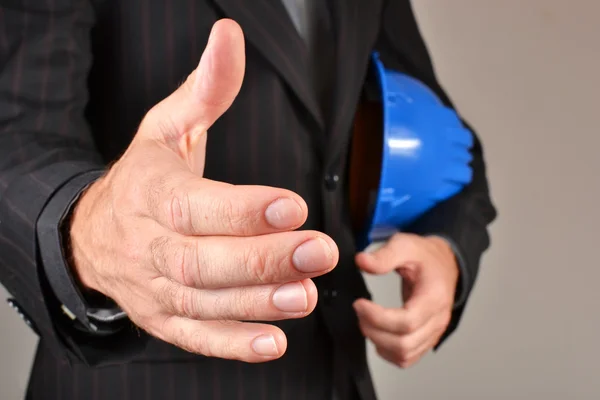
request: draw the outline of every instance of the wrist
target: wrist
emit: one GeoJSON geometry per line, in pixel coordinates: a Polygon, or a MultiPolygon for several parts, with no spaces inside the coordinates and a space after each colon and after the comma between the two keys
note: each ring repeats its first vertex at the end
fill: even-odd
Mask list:
{"type": "Polygon", "coordinates": [[[89,295],[94,292],[101,292],[101,287],[98,281],[96,272],[93,267],[93,258],[89,254],[93,241],[94,233],[97,229],[93,211],[96,207],[98,195],[102,193],[103,179],[101,178],[82,191],[78,201],[74,205],[72,212],[68,219],[64,221],[65,241],[64,246],[67,265],[71,270],[73,277],[77,282],[84,295],[89,295]]]}
{"type": "MultiPolygon", "coordinates": [[[[98,260],[92,253],[81,252],[83,258],[78,255],[78,248],[84,249],[79,244],[89,242],[87,238],[97,238],[94,232],[86,232],[86,229],[79,229],[78,226],[97,231],[103,229],[90,219],[93,215],[88,204],[95,203],[93,192],[102,185],[93,184],[104,174],[104,170],[94,170],[79,174],[68,181],[52,196],[39,216],[37,223],[37,237],[42,268],[50,290],[47,294],[58,300],[61,312],[73,322],[72,326],[85,331],[100,334],[114,332],[119,327],[111,326],[107,328],[103,327],[104,321],[122,319],[122,312],[112,312],[114,307],[109,307],[108,312],[101,313],[97,312],[100,306],[90,304],[87,300],[94,297],[86,297],[85,293],[93,293],[97,279],[91,271],[92,264],[85,260],[98,260]]],[[[102,221],[103,216],[96,216],[95,220],[102,221]]],[[[93,250],[95,246],[88,247],[93,250]]]]}
{"type": "MultiPolygon", "coordinates": [[[[86,308],[85,312],[89,320],[95,334],[112,334],[122,328],[126,315],[119,307],[102,289],[107,285],[101,285],[102,281],[94,267],[94,260],[98,259],[94,254],[93,248],[94,238],[98,238],[98,233],[104,230],[97,221],[105,221],[106,217],[96,218],[95,214],[106,207],[98,207],[101,197],[106,191],[104,178],[100,178],[82,190],[78,198],[73,205],[71,213],[64,219],[62,229],[65,234],[63,244],[66,267],[69,271],[77,292],[86,308]]],[[[84,329],[87,333],[90,329],[84,329]]]]}
{"type": "Polygon", "coordinates": [[[443,237],[435,235],[431,235],[426,237],[436,248],[440,253],[444,259],[452,260],[451,264],[453,264],[456,268],[457,273],[459,271],[458,264],[454,250],[454,249],[447,239],[443,237]]]}
{"type": "Polygon", "coordinates": [[[455,294],[454,309],[462,306],[466,300],[468,293],[470,274],[466,266],[465,260],[460,250],[452,239],[442,235],[432,235],[426,236],[438,245],[442,246],[441,242],[443,242],[443,247],[438,248],[445,248],[444,253],[449,250],[451,254],[447,257],[451,257],[453,268],[448,268],[456,274],[455,283],[455,294]]]}

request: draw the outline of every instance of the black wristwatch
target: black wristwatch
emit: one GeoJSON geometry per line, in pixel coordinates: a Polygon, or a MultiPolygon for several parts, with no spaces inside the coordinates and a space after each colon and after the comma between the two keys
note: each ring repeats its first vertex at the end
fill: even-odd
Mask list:
{"type": "Polygon", "coordinates": [[[73,207],[85,189],[103,175],[104,171],[90,171],[77,176],[69,181],[59,190],[60,196],[53,196],[43,210],[37,223],[37,232],[40,255],[45,275],[55,295],[60,303],[61,312],[72,321],[74,327],[89,334],[100,335],[110,335],[119,331],[126,325],[128,320],[125,312],[121,310],[115,302],[102,294],[82,289],[80,284],[72,272],[69,256],[70,252],[69,236],[70,220],[73,207]],[[72,199],[65,202],[65,198],[72,199]]]}

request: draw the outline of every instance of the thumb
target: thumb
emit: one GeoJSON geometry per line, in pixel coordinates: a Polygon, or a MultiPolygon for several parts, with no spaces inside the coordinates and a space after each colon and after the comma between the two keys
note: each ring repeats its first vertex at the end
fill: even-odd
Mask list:
{"type": "Polygon", "coordinates": [[[397,233],[390,238],[382,245],[377,247],[372,251],[365,251],[356,255],[356,262],[358,267],[365,272],[372,274],[386,274],[394,270],[404,273],[412,268],[418,259],[418,247],[414,242],[416,238],[409,234],[397,233]]]}
{"type": "Polygon", "coordinates": [[[188,77],[184,84],[173,93],[150,110],[143,122],[140,132],[152,139],[157,140],[179,151],[187,158],[197,151],[203,165],[206,139],[205,133],[214,123],[231,105],[241,89],[245,67],[245,52],[243,32],[237,23],[226,18],[215,23],[198,66],[188,77]]]}

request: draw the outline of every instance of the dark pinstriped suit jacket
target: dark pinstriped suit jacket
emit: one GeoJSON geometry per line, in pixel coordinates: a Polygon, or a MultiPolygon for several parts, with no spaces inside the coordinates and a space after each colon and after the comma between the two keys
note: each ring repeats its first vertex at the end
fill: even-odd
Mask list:
{"type": "MultiPolygon", "coordinates": [[[[353,115],[362,89],[370,53],[377,49],[387,65],[410,73],[426,83],[451,105],[438,83],[408,0],[330,0],[337,51],[330,56],[335,70],[331,118],[324,117],[307,76],[306,48],[280,2],[272,0],[0,0],[0,279],[41,339],[28,389],[30,399],[331,399],[331,382],[335,382],[341,399],[376,398],[366,363],[365,348],[351,305],[354,299],[370,295],[353,262],[354,250],[346,200],[346,165],[353,115]],[[65,185],[86,172],[101,170],[124,151],[145,112],[175,89],[196,65],[214,21],[225,16],[239,21],[247,38],[247,69],[242,91],[230,111],[213,126],[209,136],[206,177],[238,184],[260,184],[288,188],[304,196],[310,211],[305,228],[322,230],[335,239],[341,251],[339,267],[316,282],[321,294],[318,309],[306,319],[278,322],[289,337],[289,352],[279,361],[255,365],[206,358],[190,354],[131,329],[113,336],[99,338],[77,333],[64,316],[42,270],[39,247],[47,238],[37,235],[36,222],[49,201],[69,203],[74,195],[65,193],[65,185]]],[[[454,315],[444,339],[456,328],[477,274],[481,255],[489,245],[487,227],[496,215],[490,200],[481,145],[477,140],[473,152],[474,181],[460,194],[434,208],[411,227],[411,232],[443,234],[455,243],[465,262],[454,315]]]]}

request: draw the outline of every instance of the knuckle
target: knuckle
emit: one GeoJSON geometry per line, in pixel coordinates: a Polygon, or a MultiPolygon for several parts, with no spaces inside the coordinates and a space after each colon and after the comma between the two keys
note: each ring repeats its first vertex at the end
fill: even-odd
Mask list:
{"type": "MultiPolygon", "coordinates": [[[[234,305],[244,319],[260,318],[263,310],[265,310],[269,295],[253,295],[253,288],[242,288],[236,291],[234,305]]],[[[230,318],[233,319],[239,319],[239,315],[238,318],[230,318]]]]}
{"type": "Polygon", "coordinates": [[[174,314],[180,314],[182,311],[182,306],[185,301],[185,295],[179,286],[172,283],[168,282],[161,287],[156,293],[157,299],[160,305],[167,311],[174,314]]]}
{"type": "Polygon", "coordinates": [[[237,232],[243,229],[244,224],[243,223],[242,218],[240,218],[240,207],[238,203],[232,199],[221,197],[215,200],[215,207],[216,213],[220,218],[223,224],[225,229],[230,232],[237,232]]]}
{"type": "Polygon", "coordinates": [[[217,261],[213,261],[211,250],[199,244],[195,247],[195,252],[189,262],[194,266],[189,268],[195,272],[192,280],[197,288],[202,288],[214,286],[219,280],[219,276],[222,279],[226,277],[230,279],[234,279],[234,272],[228,273],[225,268],[216,268],[215,266],[220,263],[217,261]]]}
{"type": "Polygon", "coordinates": [[[187,271],[189,278],[186,279],[188,286],[192,285],[197,288],[205,288],[209,287],[211,282],[214,281],[213,276],[214,275],[220,272],[222,276],[227,275],[222,268],[216,268],[215,265],[219,263],[214,261],[218,258],[219,254],[215,257],[212,249],[207,246],[204,246],[201,242],[197,242],[192,248],[190,247],[187,259],[188,264],[187,271]]]}
{"type": "Polygon", "coordinates": [[[226,336],[222,338],[221,349],[224,355],[230,357],[231,355],[238,354],[237,347],[237,342],[234,336],[230,335],[226,335],[226,336]]]}
{"type": "Polygon", "coordinates": [[[129,187],[128,201],[137,204],[137,208],[145,207],[141,211],[153,217],[168,228],[176,232],[180,229],[189,227],[191,220],[191,215],[189,194],[186,189],[185,184],[186,176],[178,174],[167,174],[160,172],[150,171],[147,176],[141,178],[137,177],[126,185],[129,187]]]}
{"type": "Polygon", "coordinates": [[[252,315],[253,307],[252,303],[247,300],[245,295],[246,289],[240,289],[233,292],[232,295],[231,301],[228,305],[228,309],[225,311],[226,319],[231,320],[238,318],[246,318],[252,315]]]}
{"type": "Polygon", "coordinates": [[[249,272],[250,270],[251,278],[256,284],[265,284],[272,283],[273,278],[273,273],[270,267],[273,263],[272,257],[273,259],[272,253],[264,251],[260,248],[252,246],[247,246],[244,255],[244,263],[249,272]]]}
{"type": "Polygon", "coordinates": [[[187,342],[187,346],[188,350],[194,353],[201,354],[210,357],[214,355],[210,352],[210,348],[207,344],[207,338],[205,334],[198,330],[195,330],[191,335],[187,342]]]}
{"type": "Polygon", "coordinates": [[[184,241],[178,242],[167,236],[160,236],[153,239],[150,244],[150,251],[153,263],[158,272],[169,279],[180,283],[186,286],[191,286],[198,281],[198,247],[192,243],[184,241]]]}
{"type": "Polygon", "coordinates": [[[215,200],[214,207],[221,223],[223,224],[223,229],[240,235],[245,236],[251,232],[254,225],[262,219],[262,210],[250,210],[248,204],[251,201],[243,196],[229,197],[220,197],[215,200]]]}
{"type": "Polygon", "coordinates": [[[211,205],[214,212],[222,222],[224,225],[231,224],[231,216],[233,209],[233,205],[231,200],[227,198],[218,196],[212,199],[211,205]]]}
{"type": "Polygon", "coordinates": [[[189,192],[185,190],[177,190],[170,193],[165,203],[167,208],[166,215],[168,215],[169,223],[169,228],[175,232],[185,235],[193,231],[193,222],[191,208],[191,201],[189,192]]]}
{"type": "Polygon", "coordinates": [[[226,296],[221,296],[217,295],[214,305],[214,309],[220,321],[227,321],[239,319],[243,319],[248,316],[251,315],[253,306],[248,302],[244,293],[247,290],[243,288],[239,288],[233,291],[232,291],[226,296]]]}
{"type": "Polygon", "coordinates": [[[202,311],[201,307],[191,292],[187,290],[180,290],[180,293],[178,295],[178,303],[179,313],[183,316],[189,318],[197,319],[202,315],[202,311]]]}
{"type": "Polygon", "coordinates": [[[404,250],[411,253],[418,251],[419,247],[419,242],[421,238],[419,236],[410,234],[400,233],[394,234],[394,236],[398,245],[401,245],[404,250]]]}
{"type": "Polygon", "coordinates": [[[198,258],[197,245],[185,241],[173,247],[172,254],[173,259],[170,268],[173,272],[174,278],[186,286],[193,286],[197,280],[199,268],[197,262],[198,258]]]}
{"type": "Polygon", "coordinates": [[[149,247],[152,259],[155,267],[162,275],[171,280],[177,281],[185,284],[187,278],[186,274],[188,255],[190,246],[184,243],[177,243],[173,238],[166,236],[158,236],[152,240],[149,247]]]}
{"type": "Polygon", "coordinates": [[[376,327],[381,327],[385,325],[385,320],[386,320],[385,316],[380,313],[375,313],[371,312],[364,315],[365,318],[367,322],[376,327]]]}
{"type": "Polygon", "coordinates": [[[405,368],[409,366],[411,360],[406,353],[398,353],[393,355],[393,359],[392,362],[402,368],[405,368]]]}
{"type": "Polygon", "coordinates": [[[152,262],[154,266],[161,274],[165,276],[170,277],[170,272],[168,269],[168,255],[170,253],[166,250],[170,247],[171,241],[170,237],[164,236],[158,236],[151,240],[149,247],[149,251],[152,262]]]}
{"type": "Polygon", "coordinates": [[[201,330],[196,330],[191,333],[188,345],[189,349],[193,352],[199,354],[209,357],[219,357],[219,347],[215,340],[206,333],[201,330]]]}
{"type": "Polygon", "coordinates": [[[414,254],[420,254],[422,249],[421,248],[421,238],[417,236],[409,235],[406,240],[406,245],[407,251],[408,251],[414,254]]]}
{"type": "Polygon", "coordinates": [[[207,333],[199,329],[197,329],[190,333],[188,338],[185,339],[186,347],[192,352],[210,357],[214,356],[215,354],[213,347],[207,333]]]}
{"type": "Polygon", "coordinates": [[[415,332],[418,328],[418,321],[416,317],[411,314],[409,314],[404,324],[405,324],[405,329],[407,333],[411,333],[415,332]]]}
{"type": "Polygon", "coordinates": [[[219,320],[224,320],[222,319],[228,320],[232,318],[233,314],[230,304],[220,295],[217,292],[215,295],[214,301],[212,305],[213,311],[215,315],[219,320]]]}
{"type": "Polygon", "coordinates": [[[394,351],[397,358],[402,360],[406,359],[406,358],[412,347],[410,341],[404,338],[399,338],[395,344],[394,351]]]}

